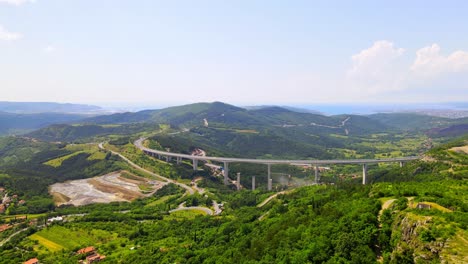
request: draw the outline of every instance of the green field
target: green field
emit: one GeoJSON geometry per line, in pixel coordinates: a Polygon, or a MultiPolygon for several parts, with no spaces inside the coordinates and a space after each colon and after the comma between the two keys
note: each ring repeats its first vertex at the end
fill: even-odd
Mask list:
{"type": "Polygon", "coordinates": [[[169,215],[164,217],[164,220],[170,220],[193,219],[198,216],[203,216],[207,214],[205,212],[201,210],[194,209],[192,210],[183,210],[174,212],[169,215]]]}
{"type": "Polygon", "coordinates": [[[66,149],[73,152],[73,153],[53,159],[49,160],[48,161],[43,163],[43,164],[51,166],[56,168],[61,166],[64,161],[83,153],[87,153],[90,154],[87,158],[87,160],[102,160],[106,157],[106,153],[104,151],[100,151],[97,145],[95,144],[70,144],[68,145],[67,145],[65,149],[66,149]]]}
{"type": "Polygon", "coordinates": [[[64,161],[78,155],[82,153],[86,153],[83,151],[77,151],[77,152],[54,159],[48,161],[43,164],[48,165],[54,167],[60,167],[64,161]]]}
{"type": "Polygon", "coordinates": [[[117,238],[117,234],[113,234],[104,230],[90,229],[68,228],[56,225],[52,226],[52,227],[44,229],[28,237],[32,240],[38,241],[39,247],[35,247],[37,251],[43,251],[40,246],[52,252],[57,251],[62,249],[71,250],[75,249],[79,247],[84,247],[99,244],[107,243],[117,238]]]}

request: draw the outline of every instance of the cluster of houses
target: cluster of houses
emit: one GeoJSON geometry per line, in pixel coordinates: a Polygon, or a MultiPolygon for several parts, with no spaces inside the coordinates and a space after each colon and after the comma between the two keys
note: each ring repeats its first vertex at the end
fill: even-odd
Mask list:
{"type": "Polygon", "coordinates": [[[80,263],[85,264],[90,264],[98,262],[106,258],[104,255],[102,255],[98,254],[96,249],[92,246],[88,246],[90,247],[83,248],[77,251],[76,253],[78,254],[82,254],[86,256],[86,259],[84,260],[80,260],[79,264],[80,263]]]}
{"type": "Polygon", "coordinates": [[[15,194],[10,197],[4,187],[0,187],[0,214],[6,213],[5,212],[9,206],[16,204],[16,205],[20,206],[25,204],[25,200],[20,200],[18,199],[18,195],[15,194]]]}
{"type": "MultiPolygon", "coordinates": [[[[90,246],[78,250],[76,253],[77,255],[81,255],[85,256],[85,259],[78,262],[81,264],[89,264],[96,263],[106,258],[104,255],[102,255],[98,254],[96,249],[92,246],[90,246]]],[[[38,259],[37,258],[33,258],[23,263],[24,264],[38,264],[40,263],[38,259]]]]}

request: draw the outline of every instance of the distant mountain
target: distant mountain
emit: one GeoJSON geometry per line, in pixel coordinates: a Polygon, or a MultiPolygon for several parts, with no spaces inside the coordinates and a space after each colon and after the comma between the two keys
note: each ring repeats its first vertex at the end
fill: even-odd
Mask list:
{"type": "Polygon", "coordinates": [[[4,112],[15,113],[29,114],[34,113],[71,113],[80,114],[101,113],[105,111],[99,106],[80,104],[60,103],[46,102],[12,102],[0,101],[0,111],[4,112]]]}
{"type": "Polygon", "coordinates": [[[258,106],[248,106],[242,107],[248,110],[258,110],[262,109],[267,108],[277,107],[289,110],[294,112],[301,113],[308,113],[313,114],[322,115],[324,114],[319,111],[317,111],[304,108],[288,106],[284,106],[266,105],[262,105],[258,106]]]}
{"type": "MultiPolygon", "coordinates": [[[[122,124],[140,122],[166,123],[178,126],[183,125],[187,126],[194,125],[200,125],[204,124],[204,119],[215,122],[223,122],[231,124],[247,124],[252,123],[252,117],[248,117],[248,110],[219,102],[215,102],[213,103],[198,103],[186,105],[171,107],[158,110],[146,110],[134,113],[122,113],[95,117],[84,120],[84,122],[96,124],[122,124]]],[[[262,120],[254,120],[254,123],[262,123],[262,120]]]]}
{"type": "Polygon", "coordinates": [[[93,117],[83,120],[84,123],[97,124],[124,124],[140,122],[159,123],[163,123],[170,124],[177,127],[187,127],[200,126],[204,125],[206,121],[209,126],[215,125],[218,126],[251,128],[266,127],[300,127],[304,130],[310,132],[319,131],[333,133],[345,133],[345,129],[348,128],[348,132],[360,131],[369,133],[376,132],[383,130],[386,126],[377,120],[361,116],[327,116],[316,114],[295,112],[278,106],[265,107],[257,109],[249,110],[220,102],[212,103],[200,103],[171,107],[158,110],[147,110],[134,113],[124,113],[93,117]],[[360,126],[355,126],[352,124],[359,120],[360,126]]]}
{"type": "Polygon", "coordinates": [[[426,115],[413,113],[381,113],[377,114],[369,115],[368,117],[374,120],[377,120],[382,123],[390,127],[402,130],[418,130],[431,129],[436,127],[440,127],[447,126],[456,122],[457,122],[457,119],[452,119],[440,117],[426,115]]]}
{"type": "Polygon", "coordinates": [[[38,129],[46,127],[52,124],[74,122],[82,119],[85,117],[82,115],[73,114],[51,113],[25,114],[18,114],[12,113],[0,112],[0,135],[18,134],[22,134],[38,129]]]}
{"type": "Polygon", "coordinates": [[[429,131],[428,134],[432,136],[447,137],[457,137],[465,135],[468,135],[468,121],[464,124],[458,124],[447,127],[441,128],[436,128],[429,131]]]}

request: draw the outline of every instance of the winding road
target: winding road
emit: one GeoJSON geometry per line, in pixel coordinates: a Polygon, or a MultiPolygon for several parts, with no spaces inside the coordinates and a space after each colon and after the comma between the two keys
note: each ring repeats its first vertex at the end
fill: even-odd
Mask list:
{"type": "Polygon", "coordinates": [[[213,211],[211,209],[204,207],[197,206],[185,207],[185,202],[181,203],[178,208],[174,209],[169,211],[169,213],[178,212],[176,211],[191,210],[199,210],[204,212],[209,215],[214,215],[213,211]]]}
{"type": "Polygon", "coordinates": [[[120,157],[132,166],[137,169],[158,178],[162,178],[163,179],[169,183],[172,183],[177,185],[183,188],[190,194],[194,194],[195,192],[191,187],[187,185],[168,178],[154,173],[148,170],[141,167],[130,160],[121,154],[117,152],[107,149],[104,146],[104,142],[99,143],[99,148],[106,151],[110,151],[112,154],[117,155],[120,157]]]}

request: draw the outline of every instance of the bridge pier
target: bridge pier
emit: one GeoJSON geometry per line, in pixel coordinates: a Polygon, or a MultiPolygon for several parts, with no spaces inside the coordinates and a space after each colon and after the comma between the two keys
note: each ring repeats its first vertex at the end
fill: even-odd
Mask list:
{"type": "Polygon", "coordinates": [[[319,182],[319,171],[318,166],[315,166],[315,184],[318,184],[319,182]]]}
{"type": "Polygon", "coordinates": [[[255,176],[252,176],[252,191],[255,190],[255,176]]]}
{"type": "Polygon", "coordinates": [[[403,167],[404,163],[401,161],[399,162],[400,168],[403,167]]]}
{"type": "Polygon", "coordinates": [[[229,170],[228,165],[229,163],[225,161],[224,164],[224,185],[228,185],[228,176],[229,170]]]}
{"type": "Polygon", "coordinates": [[[176,159],[177,165],[180,165],[182,158],[181,157],[177,157],[176,159]]]}
{"type": "Polygon", "coordinates": [[[366,180],[367,176],[367,164],[363,164],[363,179],[362,183],[364,186],[367,182],[367,178],[366,180]]]}
{"type": "Polygon", "coordinates": [[[171,161],[171,157],[170,156],[166,156],[166,162],[170,162],[171,161]]]}
{"type": "Polygon", "coordinates": [[[198,160],[197,159],[193,159],[193,170],[196,171],[198,170],[198,160]]]}
{"type": "Polygon", "coordinates": [[[237,190],[240,190],[240,174],[238,171],[237,175],[237,179],[236,184],[237,190]]]}
{"type": "Polygon", "coordinates": [[[267,164],[268,174],[268,178],[267,176],[268,180],[268,191],[271,191],[272,190],[272,186],[271,171],[271,164],[267,164]]]}
{"type": "Polygon", "coordinates": [[[161,160],[161,155],[160,154],[157,155],[159,160],[160,158],[161,160]]]}

